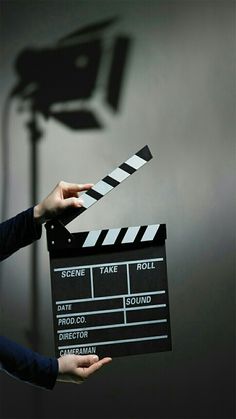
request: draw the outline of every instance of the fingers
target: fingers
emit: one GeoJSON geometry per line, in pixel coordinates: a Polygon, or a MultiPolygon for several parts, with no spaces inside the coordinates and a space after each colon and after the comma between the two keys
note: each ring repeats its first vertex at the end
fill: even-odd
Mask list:
{"type": "Polygon", "coordinates": [[[71,382],[73,383],[80,384],[84,382],[89,376],[98,370],[104,365],[109,363],[112,359],[108,357],[99,360],[99,357],[96,355],[83,355],[85,356],[68,354],[68,355],[61,356],[58,360],[58,374],[57,381],[71,382]]]}
{"type": "Polygon", "coordinates": [[[99,358],[97,355],[85,355],[81,356],[77,356],[76,360],[77,368],[80,367],[88,367],[96,362],[98,362],[99,358]]]}
{"type": "Polygon", "coordinates": [[[80,192],[83,192],[91,188],[94,185],[91,183],[81,184],[71,183],[60,181],[54,189],[44,200],[34,207],[34,217],[37,222],[41,224],[54,217],[60,214],[65,209],[69,207],[74,207],[76,208],[83,207],[83,202],[82,198],[79,198],[80,192]]]}
{"type": "Polygon", "coordinates": [[[95,185],[92,183],[87,183],[85,184],[81,184],[77,185],[79,186],[79,191],[85,191],[93,187],[95,185]]]}
{"type": "Polygon", "coordinates": [[[64,182],[65,181],[61,181],[59,184],[59,187],[65,192],[75,193],[77,192],[84,191],[90,189],[93,185],[93,183],[80,184],[64,182]]]}
{"type": "Polygon", "coordinates": [[[102,358],[100,361],[99,358],[97,355],[85,355],[81,356],[81,355],[79,356],[75,356],[77,367],[88,367],[96,363],[97,364],[101,365],[101,366],[106,364],[112,361],[112,358],[108,357],[102,358]]]}
{"type": "Polygon", "coordinates": [[[95,362],[84,370],[84,374],[83,372],[84,378],[87,378],[92,374],[98,370],[105,365],[111,362],[113,358],[107,357],[95,362]]]}
{"type": "Polygon", "coordinates": [[[64,208],[64,209],[68,207],[83,207],[83,203],[84,203],[82,198],[78,198],[72,197],[71,198],[67,198],[63,200],[61,204],[62,204],[62,208],[64,208]]]}

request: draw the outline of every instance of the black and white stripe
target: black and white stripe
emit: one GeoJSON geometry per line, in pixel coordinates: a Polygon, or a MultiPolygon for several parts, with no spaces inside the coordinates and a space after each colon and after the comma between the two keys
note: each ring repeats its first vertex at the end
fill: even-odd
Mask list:
{"type": "MultiPolygon", "coordinates": [[[[93,247],[97,245],[100,241],[100,237],[102,237],[101,247],[102,246],[133,243],[137,237],[138,233],[141,229],[141,226],[134,226],[134,227],[110,229],[105,231],[105,238],[104,235],[104,230],[90,231],[87,235],[82,246],[83,248],[88,247],[93,247]]],[[[146,226],[145,230],[140,241],[149,241],[153,240],[159,229],[159,224],[155,225],[146,226]]]]}
{"type": "Polygon", "coordinates": [[[116,228],[104,230],[96,230],[88,232],[77,233],[77,246],[79,242],[81,248],[101,247],[105,248],[107,246],[119,246],[131,244],[133,243],[138,244],[138,243],[142,244],[159,240],[166,240],[166,224],[153,224],[153,225],[116,228]]]}
{"type": "Polygon", "coordinates": [[[94,204],[109,192],[112,190],[149,161],[152,157],[152,155],[147,145],[139,151],[118,167],[97,183],[89,190],[80,196],[84,202],[84,207],[76,209],[71,209],[60,217],[60,221],[65,225],[67,224],[83,212],[94,204]]]}

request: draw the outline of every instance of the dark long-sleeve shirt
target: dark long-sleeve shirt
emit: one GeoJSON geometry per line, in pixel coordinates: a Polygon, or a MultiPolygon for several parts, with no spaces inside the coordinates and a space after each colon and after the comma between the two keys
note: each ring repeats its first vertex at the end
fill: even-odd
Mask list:
{"type": "Polygon", "coordinates": [[[21,248],[25,246],[30,244],[41,237],[42,229],[40,224],[36,224],[34,220],[33,213],[33,208],[31,208],[25,211],[24,211],[12,218],[0,224],[0,261],[6,258],[21,248]]]}
{"type": "MultiPolygon", "coordinates": [[[[58,362],[56,358],[45,357],[10,340],[4,337],[0,336],[0,367],[8,373],[19,379],[35,385],[49,389],[54,387],[58,373],[58,362]]],[[[42,230],[40,225],[36,224],[33,215],[33,208],[31,208],[0,224],[0,260],[3,260],[19,249],[27,245],[40,238],[42,230]]]]}

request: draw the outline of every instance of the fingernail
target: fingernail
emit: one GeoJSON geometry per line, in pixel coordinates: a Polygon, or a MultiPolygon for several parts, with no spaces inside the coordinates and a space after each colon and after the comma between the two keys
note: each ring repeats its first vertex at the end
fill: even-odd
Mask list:
{"type": "Polygon", "coordinates": [[[100,358],[96,355],[94,355],[93,358],[94,361],[98,361],[99,359],[100,358]]]}

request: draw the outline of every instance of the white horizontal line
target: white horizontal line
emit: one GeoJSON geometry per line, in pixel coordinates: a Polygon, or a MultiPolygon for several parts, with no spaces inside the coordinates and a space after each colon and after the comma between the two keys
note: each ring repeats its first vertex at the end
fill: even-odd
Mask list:
{"type": "Polygon", "coordinates": [[[115,295],[99,297],[92,298],[92,297],[84,299],[66,300],[64,300],[56,301],[56,305],[58,305],[70,303],[85,302],[89,301],[93,302],[99,300],[105,300],[118,298],[129,297],[147,295],[154,295],[163,294],[167,291],[163,290],[159,290],[161,291],[154,291],[142,293],[126,294],[119,295],[115,295]]]}
{"type": "Polygon", "coordinates": [[[57,268],[54,269],[54,272],[57,272],[67,270],[71,270],[84,268],[99,267],[107,266],[122,265],[132,264],[139,263],[156,261],[160,261],[160,262],[164,260],[163,258],[156,258],[152,259],[149,259],[139,260],[120,262],[106,263],[102,264],[86,265],[73,266],[69,267],[57,268]]]}
{"type": "Polygon", "coordinates": [[[98,314],[103,314],[108,313],[119,312],[135,310],[149,309],[166,307],[166,304],[158,304],[156,305],[138,306],[130,308],[125,307],[117,309],[99,310],[95,311],[83,312],[75,313],[71,313],[63,315],[56,315],[56,318],[72,317],[77,316],[91,315],[98,314]]]}
{"type": "Polygon", "coordinates": [[[71,317],[76,316],[81,316],[95,314],[100,314],[116,312],[120,312],[124,311],[124,308],[118,308],[120,309],[103,310],[84,312],[68,314],[62,315],[56,315],[57,318],[71,317]]]}
{"type": "Polygon", "coordinates": [[[167,322],[167,319],[158,319],[160,320],[155,320],[138,322],[134,322],[123,324],[125,323],[116,324],[112,324],[108,325],[91,327],[87,327],[75,329],[68,329],[58,330],[57,333],[72,332],[88,330],[107,329],[109,328],[114,329],[112,328],[122,327],[135,326],[139,325],[152,324],[159,323],[163,323],[167,322]]]}
{"type": "Polygon", "coordinates": [[[165,339],[168,338],[168,335],[161,335],[159,336],[148,337],[140,338],[128,339],[124,340],[108,341],[92,343],[90,343],[78,345],[62,346],[58,347],[58,349],[65,349],[83,347],[94,346],[107,345],[121,343],[135,342],[144,341],[161,339],[165,339]]]}
{"type": "Polygon", "coordinates": [[[137,310],[141,310],[149,308],[149,309],[154,308],[159,308],[166,307],[166,304],[159,304],[155,305],[143,306],[140,307],[138,306],[130,308],[126,307],[125,310],[128,311],[137,310]]]}

